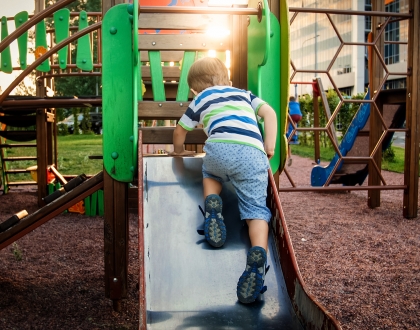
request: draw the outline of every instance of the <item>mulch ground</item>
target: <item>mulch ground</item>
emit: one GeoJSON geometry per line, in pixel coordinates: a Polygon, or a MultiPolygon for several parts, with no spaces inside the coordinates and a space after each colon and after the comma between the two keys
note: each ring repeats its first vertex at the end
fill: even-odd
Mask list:
{"type": "MultiPolygon", "coordinates": [[[[280,197],[300,270],[309,290],[339,321],[344,329],[420,329],[420,222],[418,218],[409,220],[402,217],[402,190],[381,192],[381,207],[374,209],[367,207],[367,191],[328,193],[302,192],[281,192],[280,197]]],[[[138,261],[137,214],[130,215],[129,268],[129,297],[123,302],[121,313],[113,312],[111,301],[104,296],[103,218],[66,213],[57,217],[0,251],[0,329],[138,329],[138,261]]],[[[20,189],[7,195],[0,195],[0,221],[4,221],[13,213],[25,209],[30,213],[37,209],[35,191],[20,189]]],[[[309,186],[310,172],[313,166],[310,160],[293,156],[293,165],[287,168],[296,185],[309,186]]],[[[403,175],[383,171],[387,184],[403,184],[403,175]]],[[[283,188],[291,185],[283,173],[279,182],[283,188]]]]}

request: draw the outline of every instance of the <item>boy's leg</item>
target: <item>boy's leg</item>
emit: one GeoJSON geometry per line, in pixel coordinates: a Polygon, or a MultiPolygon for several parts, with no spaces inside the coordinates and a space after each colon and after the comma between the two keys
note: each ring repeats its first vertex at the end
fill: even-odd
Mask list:
{"type": "Polygon", "coordinates": [[[220,195],[222,188],[222,184],[218,181],[211,178],[204,178],[203,181],[204,198],[205,198],[209,195],[213,194],[220,195]]]}
{"type": "Polygon", "coordinates": [[[264,220],[252,219],[254,220],[246,220],[248,226],[249,234],[250,239],[252,247],[257,246],[263,247],[267,252],[268,238],[269,228],[268,223],[264,220]]]}
{"type": "Polygon", "coordinates": [[[211,245],[215,247],[221,247],[224,243],[226,239],[226,228],[222,214],[222,201],[219,195],[222,188],[222,184],[218,181],[211,178],[204,178],[203,183],[205,202],[205,216],[204,231],[206,239],[209,243],[211,245]]]}
{"type": "Polygon", "coordinates": [[[264,286],[264,281],[266,269],[267,254],[268,236],[269,227],[267,222],[263,220],[256,219],[252,220],[246,220],[249,227],[249,235],[252,247],[248,252],[246,268],[239,280],[237,286],[237,296],[239,301],[243,303],[251,303],[255,301],[259,295],[265,291],[264,286]]]}

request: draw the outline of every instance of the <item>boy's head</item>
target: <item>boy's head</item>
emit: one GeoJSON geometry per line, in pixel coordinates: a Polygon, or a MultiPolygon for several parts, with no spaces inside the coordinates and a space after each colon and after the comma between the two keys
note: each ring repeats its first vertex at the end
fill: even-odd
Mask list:
{"type": "Polygon", "coordinates": [[[296,98],[294,96],[290,96],[289,99],[290,102],[296,102],[296,98]]]}
{"type": "Polygon", "coordinates": [[[225,65],[222,61],[217,58],[206,57],[200,59],[193,63],[189,71],[187,81],[188,79],[188,84],[191,89],[198,93],[209,87],[214,86],[230,86],[228,71],[225,65]]]}

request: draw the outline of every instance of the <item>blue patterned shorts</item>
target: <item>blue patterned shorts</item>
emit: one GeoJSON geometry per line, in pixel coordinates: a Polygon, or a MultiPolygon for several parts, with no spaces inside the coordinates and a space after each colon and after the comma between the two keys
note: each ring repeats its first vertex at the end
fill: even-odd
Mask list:
{"type": "Polygon", "coordinates": [[[237,144],[214,142],[207,142],[204,148],[206,154],[203,160],[202,172],[204,178],[211,178],[221,183],[230,181],[235,189],[238,199],[241,220],[252,219],[259,219],[269,222],[271,218],[271,213],[266,204],[268,180],[268,172],[269,164],[268,159],[264,152],[256,148],[250,146],[237,144]]]}

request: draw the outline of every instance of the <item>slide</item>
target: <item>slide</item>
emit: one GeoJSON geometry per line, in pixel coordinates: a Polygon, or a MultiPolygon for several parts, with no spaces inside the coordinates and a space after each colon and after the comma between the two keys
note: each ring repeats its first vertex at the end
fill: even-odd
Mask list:
{"type": "MultiPolygon", "coordinates": [[[[339,146],[339,150],[343,156],[356,157],[369,157],[369,119],[371,107],[369,103],[363,103],[353,119],[339,146]]],[[[334,184],[342,184],[345,186],[354,186],[357,184],[362,185],[368,174],[368,164],[358,164],[341,162],[329,183],[334,184]]],[[[383,104],[383,118],[387,128],[401,128],[405,121],[405,102],[390,103],[386,102],[390,93],[401,94],[401,92],[396,90],[383,90],[380,95],[385,102],[383,104]]],[[[323,186],[327,180],[336,165],[340,160],[337,152],[328,166],[324,166],[317,165],[313,168],[311,174],[311,186],[323,186]]],[[[382,151],[386,150],[392,142],[394,132],[388,132],[385,137],[382,144],[382,151]]],[[[369,93],[366,93],[365,100],[370,98],[369,93]]]]}
{"type": "Polygon", "coordinates": [[[103,187],[103,173],[102,171],[91,178],[81,183],[71,190],[65,193],[58,198],[31,214],[22,219],[14,225],[3,232],[0,233],[0,250],[7,246],[53,218],[63,212],[67,209],[103,187]]]}
{"type": "MultiPolygon", "coordinates": [[[[275,218],[269,241],[268,263],[270,268],[266,275],[265,285],[269,288],[255,303],[247,305],[238,302],[236,294],[237,282],[245,267],[247,250],[251,247],[246,224],[240,220],[236,196],[230,184],[224,185],[221,195],[224,204],[223,214],[227,228],[227,240],[222,248],[213,248],[197,232],[205,220],[198,206],[203,204],[201,157],[176,158],[155,156],[143,158],[143,170],[139,169],[139,176],[143,176],[139,190],[140,207],[139,214],[140,300],[140,329],[306,329],[340,329],[338,323],[331,317],[302,290],[298,270],[287,269],[287,276],[283,274],[283,269],[288,257],[294,258],[293,250],[286,240],[288,238],[287,229],[280,224],[281,209],[274,210],[275,218]],[[286,249],[284,258],[280,258],[279,249],[286,249]],[[293,298],[289,297],[291,291],[293,298]]],[[[270,185],[274,185],[273,177],[270,185]]]]}

